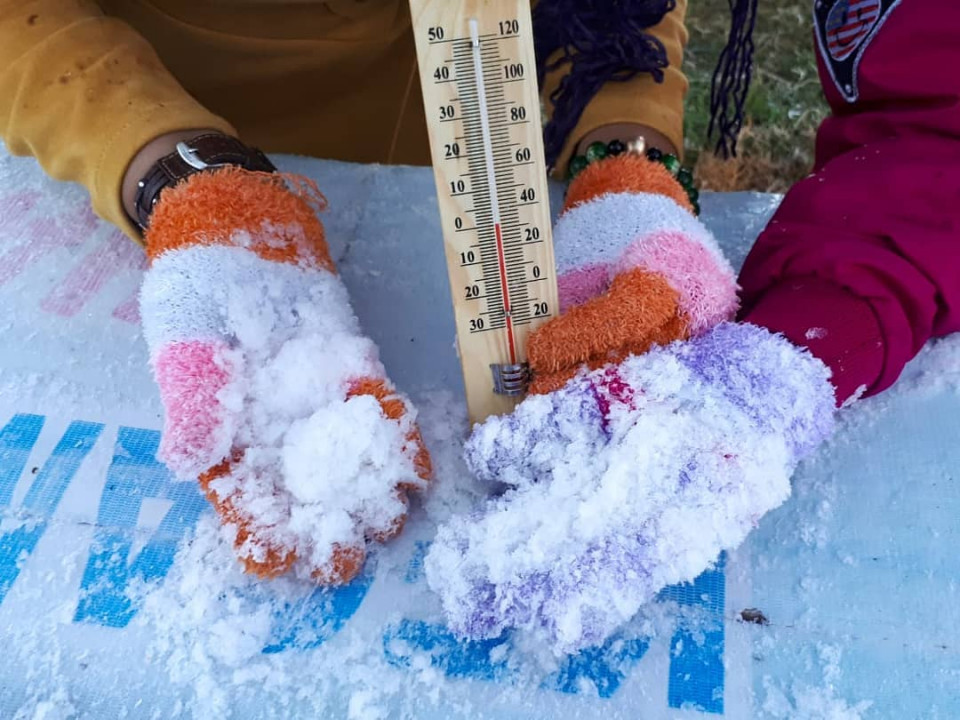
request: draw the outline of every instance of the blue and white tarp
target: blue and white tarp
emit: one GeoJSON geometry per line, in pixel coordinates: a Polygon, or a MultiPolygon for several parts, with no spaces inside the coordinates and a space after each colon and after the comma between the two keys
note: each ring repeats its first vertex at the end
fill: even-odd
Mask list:
{"type": "MultiPolygon", "coordinates": [[[[439,473],[434,490],[414,511],[404,535],[373,558],[362,577],[343,589],[325,591],[287,581],[259,584],[241,575],[196,484],[176,481],[155,458],[163,417],[138,325],[136,296],[144,263],[143,251],[90,214],[82,190],[45,179],[33,162],[0,154],[0,652],[0,718],[394,718],[960,718],[960,402],[960,343],[948,340],[925,350],[893,392],[844,410],[840,434],[796,475],[792,500],[762,520],[748,542],[691,584],[670,588],[606,646],[562,659],[508,636],[484,643],[459,643],[447,630],[423,578],[421,561],[439,519],[476,501],[476,491],[458,456],[467,429],[432,174],[427,169],[393,168],[280,158],[282,166],[315,178],[331,202],[325,221],[335,257],[362,323],[379,345],[390,375],[420,406],[423,429],[439,473]]],[[[736,265],[777,203],[773,195],[706,195],[703,215],[736,265]]]]}

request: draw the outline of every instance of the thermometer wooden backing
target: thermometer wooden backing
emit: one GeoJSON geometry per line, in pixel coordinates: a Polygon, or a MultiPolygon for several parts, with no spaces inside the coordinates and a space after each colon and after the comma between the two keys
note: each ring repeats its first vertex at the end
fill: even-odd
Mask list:
{"type": "Polygon", "coordinates": [[[511,411],[524,393],[528,379],[526,341],[531,331],[557,313],[558,305],[549,204],[529,0],[410,0],[457,331],[458,343],[471,422],[511,411]]]}

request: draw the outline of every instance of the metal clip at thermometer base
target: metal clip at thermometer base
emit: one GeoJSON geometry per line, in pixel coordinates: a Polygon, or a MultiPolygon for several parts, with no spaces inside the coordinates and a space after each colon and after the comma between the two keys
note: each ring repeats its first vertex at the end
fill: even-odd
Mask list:
{"type": "Polygon", "coordinates": [[[530,382],[530,366],[526,363],[512,365],[500,364],[494,364],[490,366],[493,378],[493,389],[496,394],[515,397],[525,395],[530,382]]]}
{"type": "Polygon", "coordinates": [[[526,364],[526,344],[532,330],[555,315],[558,303],[540,109],[529,0],[410,0],[418,57],[462,365],[470,417],[473,422],[511,411],[524,393],[530,376],[526,364]]]}

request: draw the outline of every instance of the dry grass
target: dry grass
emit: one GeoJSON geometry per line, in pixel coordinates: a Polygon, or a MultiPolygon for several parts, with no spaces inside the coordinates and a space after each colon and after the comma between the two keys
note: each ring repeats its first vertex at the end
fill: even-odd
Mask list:
{"type": "Polygon", "coordinates": [[[704,189],[719,191],[752,190],[781,193],[786,192],[793,183],[807,174],[812,164],[812,156],[802,148],[798,147],[795,152],[787,156],[775,156],[768,132],[757,134],[750,120],[739,135],[737,156],[724,161],[708,149],[699,153],[694,162],[694,172],[698,185],[704,189]]]}
{"type": "Polygon", "coordinates": [[[729,7],[726,0],[691,0],[687,23],[691,35],[684,67],[692,85],[686,108],[685,149],[687,162],[695,165],[697,177],[704,188],[716,190],[755,190],[782,192],[809,172],[812,163],[816,129],[827,111],[816,70],[809,0],[760,0],[755,34],[754,79],[746,105],[746,120],[738,146],[738,157],[724,162],[715,157],[708,139],[710,80],[719,54],[725,44],[730,22],[729,7]]]}

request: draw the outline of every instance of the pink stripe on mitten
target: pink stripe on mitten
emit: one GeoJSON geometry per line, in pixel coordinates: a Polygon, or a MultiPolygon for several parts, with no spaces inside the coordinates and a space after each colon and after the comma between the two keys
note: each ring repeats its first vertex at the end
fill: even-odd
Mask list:
{"type": "Polygon", "coordinates": [[[229,383],[235,371],[229,358],[227,345],[221,341],[188,341],[170,343],[162,347],[154,358],[153,363],[162,401],[166,411],[166,423],[159,454],[162,460],[179,474],[198,474],[225,458],[230,449],[229,444],[230,433],[225,432],[224,424],[227,417],[219,396],[229,383]]]}
{"type": "Polygon", "coordinates": [[[591,299],[600,295],[608,289],[611,280],[609,271],[605,265],[591,264],[561,274],[558,278],[558,287],[560,307],[560,312],[565,313],[573,307],[584,304],[591,299]]]}
{"type": "Polygon", "coordinates": [[[679,294],[681,310],[687,315],[691,334],[695,336],[715,325],[733,316],[737,309],[736,286],[728,266],[718,263],[716,258],[702,243],[676,231],[663,231],[653,233],[630,244],[625,250],[613,270],[613,274],[639,268],[662,274],[679,294]]]}

